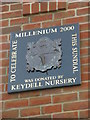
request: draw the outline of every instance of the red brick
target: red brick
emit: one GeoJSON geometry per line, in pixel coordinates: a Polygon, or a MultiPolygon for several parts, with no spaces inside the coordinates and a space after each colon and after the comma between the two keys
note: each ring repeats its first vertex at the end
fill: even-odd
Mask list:
{"type": "Polygon", "coordinates": [[[51,103],[51,97],[49,96],[44,96],[46,97],[41,97],[31,98],[30,101],[30,105],[33,106],[38,105],[47,104],[51,103]]]}
{"type": "Polygon", "coordinates": [[[89,80],[89,74],[88,73],[85,73],[81,74],[81,79],[82,81],[86,81],[89,80]]]}
{"type": "Polygon", "coordinates": [[[65,11],[61,12],[61,11],[57,13],[55,13],[55,17],[53,18],[58,19],[64,18],[71,17],[75,16],[75,11],[73,10],[69,11],[65,11]]]}
{"type": "Polygon", "coordinates": [[[67,3],[65,2],[60,2],[60,0],[59,0],[58,5],[58,10],[61,9],[65,9],[66,10],[67,3]]]}
{"type": "Polygon", "coordinates": [[[2,96],[2,100],[7,100],[18,99],[18,94],[17,93],[13,94],[3,93],[2,96]]]}
{"type": "Polygon", "coordinates": [[[5,12],[9,10],[9,6],[7,5],[1,5],[0,7],[0,11],[5,12]]]}
{"type": "Polygon", "coordinates": [[[16,32],[21,30],[21,27],[19,26],[16,26],[12,27],[7,27],[2,29],[2,34],[10,34],[10,32],[16,32]]]}
{"type": "Polygon", "coordinates": [[[88,90],[88,82],[83,83],[83,81],[80,86],[76,86],[68,87],[64,87],[63,90],[65,92],[71,92],[84,90],[88,90]]]}
{"type": "Polygon", "coordinates": [[[49,2],[49,11],[55,11],[56,9],[56,2],[49,2]]]}
{"type": "Polygon", "coordinates": [[[60,26],[61,25],[61,21],[59,20],[55,21],[46,22],[42,23],[42,27],[44,28],[56,26],[60,26]]]}
{"type": "Polygon", "coordinates": [[[5,84],[6,83],[8,82],[8,76],[0,76],[0,79],[3,81],[0,81],[0,84],[1,82],[5,84]]]}
{"type": "Polygon", "coordinates": [[[24,4],[23,7],[23,15],[31,14],[30,13],[30,4],[24,4]]]}
{"type": "Polygon", "coordinates": [[[78,9],[77,11],[77,15],[81,15],[88,14],[88,13],[90,10],[90,8],[81,8],[83,9],[78,9]]]}
{"type": "Polygon", "coordinates": [[[80,55],[88,55],[88,48],[82,48],[84,49],[80,49],[80,55]]]}
{"type": "Polygon", "coordinates": [[[8,90],[8,84],[6,82],[5,87],[5,92],[9,91],[8,90]]]}
{"type": "Polygon", "coordinates": [[[44,115],[37,116],[37,119],[47,119],[52,120],[51,115],[46,115],[42,114],[44,115]]]}
{"type": "Polygon", "coordinates": [[[7,74],[9,74],[9,66],[7,66],[7,70],[6,68],[7,71],[7,74]]]}
{"type": "Polygon", "coordinates": [[[2,113],[2,117],[5,118],[17,118],[19,113],[19,111],[17,110],[12,110],[10,111],[5,111],[2,113]]]}
{"type": "Polygon", "coordinates": [[[85,7],[89,5],[88,2],[71,2],[73,3],[69,3],[68,8],[69,9],[80,8],[85,7]]]}
{"type": "Polygon", "coordinates": [[[2,109],[2,102],[0,100],[0,112],[2,109]]]}
{"type": "Polygon", "coordinates": [[[47,5],[49,3],[45,2],[42,2],[40,3],[41,7],[41,12],[47,12],[47,8],[48,10],[47,5]]]}
{"type": "Polygon", "coordinates": [[[80,111],[80,118],[83,118],[88,119],[89,117],[90,110],[83,110],[85,111],[80,111]]]}
{"type": "Polygon", "coordinates": [[[0,75],[5,75],[6,73],[6,68],[0,68],[0,75]]]}
{"type": "Polygon", "coordinates": [[[0,119],[2,119],[2,111],[0,111],[0,119]]]}
{"type": "Polygon", "coordinates": [[[84,23],[86,24],[81,24],[80,27],[80,31],[88,30],[90,27],[90,23],[84,23]]]}
{"type": "Polygon", "coordinates": [[[53,102],[56,103],[67,102],[67,99],[69,101],[73,101],[77,100],[77,94],[75,93],[71,93],[73,94],[67,94],[55,95],[53,98],[53,102]]]}
{"type": "Polygon", "coordinates": [[[81,66],[81,73],[88,72],[89,66],[88,65],[85,65],[81,66]]]}
{"type": "Polygon", "coordinates": [[[81,32],[80,34],[80,38],[83,39],[85,39],[89,37],[90,32],[81,32]]]}
{"type": "MultiPolygon", "coordinates": [[[[82,65],[81,67],[81,71],[82,73],[85,72],[89,72],[90,68],[90,65],[82,65]]],[[[88,59],[89,61],[90,59],[90,58],[88,59]]],[[[87,63],[88,64],[90,61],[87,63]]]]}
{"type": "Polygon", "coordinates": [[[90,40],[88,40],[88,46],[90,46],[90,40]]]}
{"type": "Polygon", "coordinates": [[[88,96],[90,93],[89,91],[84,91],[86,92],[80,92],[79,95],[80,100],[83,100],[88,99],[88,96]]]}
{"type": "Polygon", "coordinates": [[[0,67],[2,67],[2,60],[0,60],[0,67]]]}
{"type": "Polygon", "coordinates": [[[10,51],[6,51],[8,52],[7,54],[8,58],[10,55],[10,51]]]}
{"type": "Polygon", "coordinates": [[[42,109],[43,114],[55,113],[56,112],[61,112],[61,105],[53,105],[49,106],[44,106],[42,109]]]}
{"type": "Polygon", "coordinates": [[[63,105],[63,110],[66,111],[81,110],[84,109],[88,109],[88,101],[81,101],[83,102],[79,102],[67,103],[63,105]]]}
{"type": "Polygon", "coordinates": [[[4,52],[0,52],[0,58],[7,58],[7,51],[2,51],[4,52]]]}
{"type": "Polygon", "coordinates": [[[40,96],[40,91],[31,91],[27,92],[28,93],[24,92],[20,93],[20,98],[24,98],[36,96],[40,96]]]}
{"type": "Polygon", "coordinates": [[[31,16],[31,22],[39,22],[48,20],[52,20],[52,14],[46,14],[42,15],[39,15],[31,16]]]}
{"type": "Polygon", "coordinates": [[[15,25],[27,23],[29,22],[29,18],[20,18],[16,19],[12,19],[10,22],[10,25],[15,25]]]}
{"type": "Polygon", "coordinates": [[[0,27],[4,27],[8,26],[8,20],[2,20],[4,21],[0,21],[0,27]]]}
{"type": "Polygon", "coordinates": [[[18,108],[28,106],[28,100],[24,99],[20,100],[14,100],[6,102],[5,103],[5,109],[16,108],[18,108]]]}
{"type": "Polygon", "coordinates": [[[11,10],[18,10],[22,9],[22,4],[11,4],[10,9],[11,10]]]}
{"type": "Polygon", "coordinates": [[[40,115],[40,108],[38,107],[36,108],[32,108],[24,109],[20,111],[21,117],[29,116],[40,115]]]}
{"type": "Polygon", "coordinates": [[[3,93],[4,89],[4,84],[1,83],[0,86],[0,91],[2,91],[3,93]]]}
{"type": "Polygon", "coordinates": [[[7,38],[8,40],[7,35],[0,35],[0,42],[3,42],[1,43],[6,42],[7,42],[7,38]]]}
{"type": "MultiPolygon", "coordinates": [[[[4,59],[6,60],[2,60],[2,66],[5,67],[3,66],[8,66],[9,64],[9,59],[4,59]]],[[[1,61],[0,64],[1,66],[1,61]]]]}
{"type": "Polygon", "coordinates": [[[3,19],[13,18],[16,17],[14,18],[18,17],[21,17],[22,16],[22,12],[19,10],[20,11],[15,11],[3,13],[2,16],[3,19]]]}
{"type": "Polygon", "coordinates": [[[0,44],[0,50],[9,50],[10,46],[10,44],[8,43],[2,43],[4,44],[0,44]]]}
{"type": "Polygon", "coordinates": [[[84,40],[80,42],[80,47],[85,47],[89,46],[89,41],[88,40],[84,40]]]}
{"type": "Polygon", "coordinates": [[[48,95],[55,94],[59,93],[57,94],[61,93],[62,93],[62,89],[60,88],[55,88],[51,89],[46,89],[41,91],[42,95],[48,95]]]}
{"type": "Polygon", "coordinates": [[[89,61],[88,57],[83,57],[85,58],[81,58],[81,64],[87,64],[89,61]]]}
{"type": "Polygon", "coordinates": [[[39,4],[40,3],[36,2],[32,4],[32,14],[35,14],[39,12],[39,4]]]}
{"type": "Polygon", "coordinates": [[[60,118],[58,119],[63,118],[70,118],[68,120],[71,118],[78,118],[78,112],[71,112],[65,113],[66,112],[63,113],[55,114],[54,113],[53,118],[60,118]]]}
{"type": "Polygon", "coordinates": [[[88,16],[80,16],[82,17],[69,18],[63,20],[63,24],[71,24],[81,22],[79,23],[88,22],[88,16]]]}
{"type": "Polygon", "coordinates": [[[37,24],[27,24],[23,26],[23,30],[31,30],[36,28],[40,28],[40,23],[35,23],[37,24]]]}

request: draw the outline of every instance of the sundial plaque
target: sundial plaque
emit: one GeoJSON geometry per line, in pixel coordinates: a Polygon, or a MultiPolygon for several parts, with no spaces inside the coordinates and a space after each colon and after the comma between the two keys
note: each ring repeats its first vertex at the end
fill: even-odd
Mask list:
{"type": "Polygon", "coordinates": [[[44,89],[49,88],[62,87],[66,86],[79,85],[81,84],[80,71],[80,58],[79,29],[79,24],[71,24],[69,25],[52,27],[48,28],[39,29],[24,31],[19,32],[15,33],[11,33],[10,40],[10,56],[9,69],[8,88],[8,93],[18,92],[32,90],[44,89]]]}

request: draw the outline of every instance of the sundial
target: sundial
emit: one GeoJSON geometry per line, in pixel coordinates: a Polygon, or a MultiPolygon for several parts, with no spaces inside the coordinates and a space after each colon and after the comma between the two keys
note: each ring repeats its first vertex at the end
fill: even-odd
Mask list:
{"type": "Polygon", "coordinates": [[[27,71],[30,72],[34,72],[36,69],[36,71],[45,72],[52,69],[52,68],[57,69],[55,68],[60,68],[61,66],[62,51],[61,46],[61,39],[53,40],[53,41],[48,37],[42,37],[36,42],[31,42],[27,43],[27,52],[26,56],[27,66],[27,71]]]}
{"type": "Polygon", "coordinates": [[[81,84],[80,59],[80,47],[79,28],[79,24],[69,24],[71,25],[58,26],[47,28],[43,28],[25,31],[22,31],[10,34],[10,51],[9,68],[8,87],[8,93],[12,93],[24,91],[38,90],[52,88],[68,86],[79,85],[81,84]]]}

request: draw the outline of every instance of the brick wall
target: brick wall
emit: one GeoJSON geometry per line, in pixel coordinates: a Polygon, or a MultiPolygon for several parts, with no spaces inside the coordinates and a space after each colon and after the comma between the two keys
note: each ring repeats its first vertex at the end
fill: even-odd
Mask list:
{"type": "Polygon", "coordinates": [[[90,111],[88,110],[89,104],[89,98],[90,92],[88,88],[89,86],[90,78],[90,55],[88,55],[88,54],[90,50],[90,38],[89,33],[90,35],[89,27],[90,29],[89,15],[90,5],[88,1],[80,2],[72,0],[61,2],[62,1],[56,2],[47,2],[41,3],[35,2],[28,2],[24,0],[24,2],[11,3],[9,2],[7,3],[5,2],[0,5],[1,13],[0,11],[0,16],[3,20],[0,20],[0,69],[0,92],[1,90],[0,95],[2,95],[0,99],[2,102],[0,100],[0,105],[2,108],[2,113],[0,109],[0,115],[2,115],[2,118],[29,118],[33,117],[42,118],[85,118],[85,120],[89,117],[89,113],[90,111]],[[80,50],[81,72],[81,76],[82,84],[79,86],[66,87],[41,90],[24,92],[20,93],[10,94],[7,93],[8,78],[9,60],[10,38],[10,32],[14,31],[13,32],[33,29],[38,28],[44,28],[54,26],[58,26],[72,23],[79,23],[80,25],[80,50]]]}

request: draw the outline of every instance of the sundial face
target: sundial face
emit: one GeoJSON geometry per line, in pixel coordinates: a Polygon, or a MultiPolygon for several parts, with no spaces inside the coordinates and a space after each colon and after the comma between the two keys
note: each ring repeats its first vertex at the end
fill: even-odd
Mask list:
{"type": "Polygon", "coordinates": [[[53,68],[60,68],[61,66],[62,48],[61,50],[61,39],[53,40],[55,41],[49,40],[51,39],[47,37],[43,37],[39,39],[36,43],[34,42],[29,42],[27,45],[27,53],[26,57],[27,63],[27,70],[28,72],[32,71],[30,72],[37,70],[35,71],[45,72],[53,68]]]}

